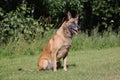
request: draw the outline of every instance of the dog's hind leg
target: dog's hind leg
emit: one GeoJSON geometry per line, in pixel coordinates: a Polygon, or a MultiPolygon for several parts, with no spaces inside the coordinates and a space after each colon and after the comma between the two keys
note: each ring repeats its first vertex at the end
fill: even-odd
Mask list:
{"type": "Polygon", "coordinates": [[[44,70],[52,70],[53,68],[53,67],[52,63],[46,60],[41,60],[38,65],[38,69],[39,71],[44,70]]]}
{"type": "Polygon", "coordinates": [[[48,65],[48,61],[46,60],[41,60],[38,64],[38,69],[39,71],[44,70],[46,70],[48,65]]]}

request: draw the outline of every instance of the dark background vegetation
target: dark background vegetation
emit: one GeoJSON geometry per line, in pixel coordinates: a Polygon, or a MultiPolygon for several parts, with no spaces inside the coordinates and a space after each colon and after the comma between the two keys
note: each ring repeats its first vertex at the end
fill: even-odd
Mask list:
{"type": "Polygon", "coordinates": [[[114,31],[117,34],[119,34],[120,26],[120,0],[0,0],[0,44],[16,41],[20,39],[23,39],[27,41],[31,41],[35,39],[35,38],[44,37],[44,33],[49,30],[54,28],[58,28],[61,24],[65,18],[67,12],[70,11],[74,17],[77,12],[80,16],[79,20],[80,30],[82,32],[83,32],[87,33],[90,37],[92,34],[93,29],[97,28],[98,32],[102,35],[105,31],[110,30],[114,31]]]}

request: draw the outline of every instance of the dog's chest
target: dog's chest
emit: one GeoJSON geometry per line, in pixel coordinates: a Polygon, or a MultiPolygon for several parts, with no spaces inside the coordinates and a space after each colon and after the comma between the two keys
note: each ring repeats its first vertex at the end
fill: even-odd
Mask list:
{"type": "Polygon", "coordinates": [[[64,45],[58,50],[57,55],[57,60],[61,60],[60,59],[65,57],[66,56],[67,56],[69,49],[71,46],[72,45],[64,45]]]}

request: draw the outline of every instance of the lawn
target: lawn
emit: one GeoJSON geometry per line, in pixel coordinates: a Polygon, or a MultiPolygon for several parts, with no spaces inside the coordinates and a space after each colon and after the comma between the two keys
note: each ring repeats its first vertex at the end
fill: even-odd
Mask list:
{"type": "Polygon", "coordinates": [[[37,69],[37,60],[39,56],[40,55],[24,55],[11,57],[7,57],[0,59],[0,80],[120,80],[120,47],[113,47],[115,48],[100,49],[80,50],[72,51],[72,49],[69,53],[68,58],[68,71],[63,71],[63,69],[58,69],[58,71],[57,72],[47,71],[43,71],[39,72],[35,69],[37,69]],[[19,69],[21,67],[27,67],[32,69],[32,71],[18,71],[18,67],[19,69]]]}

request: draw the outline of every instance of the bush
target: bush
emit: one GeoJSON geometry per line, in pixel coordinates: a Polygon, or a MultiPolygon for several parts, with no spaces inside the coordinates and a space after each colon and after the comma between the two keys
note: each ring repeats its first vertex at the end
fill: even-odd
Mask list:
{"type": "Polygon", "coordinates": [[[43,17],[38,20],[32,19],[34,18],[29,17],[29,15],[26,16],[26,14],[30,13],[31,8],[30,10],[30,8],[26,8],[25,5],[27,4],[23,4],[19,6],[18,6],[16,10],[14,11],[12,11],[6,14],[3,16],[4,12],[3,14],[1,11],[0,15],[2,15],[3,17],[3,19],[0,23],[0,44],[5,43],[17,41],[20,39],[25,40],[28,42],[29,42],[33,41],[36,37],[40,38],[40,35],[42,38],[46,30],[49,30],[52,26],[53,28],[53,25],[48,23],[49,24],[45,23],[46,18],[43,17]]]}
{"type": "Polygon", "coordinates": [[[21,6],[16,9],[18,10],[12,11],[10,12],[5,15],[4,14],[4,18],[0,23],[0,27],[1,25],[0,30],[0,42],[4,42],[6,43],[10,41],[15,41],[21,38],[24,38],[26,40],[30,39],[34,39],[36,32],[37,32],[36,29],[37,28],[39,24],[38,25],[38,21],[34,20],[33,18],[25,17],[25,14],[28,13],[29,13],[29,9],[25,8],[22,4],[21,6]]]}
{"type": "Polygon", "coordinates": [[[29,0],[23,0],[21,1],[26,1],[30,3],[25,3],[20,6],[17,7],[17,9],[8,13],[7,13],[0,8],[0,43],[4,42],[5,43],[19,40],[20,39],[24,39],[28,41],[31,41],[42,36],[43,37],[45,32],[54,27],[56,27],[55,25],[57,24],[57,26],[62,22],[61,18],[65,17],[66,12],[70,10],[71,12],[72,10],[78,12],[80,15],[80,21],[82,24],[81,20],[87,22],[88,20],[88,23],[84,23],[85,25],[89,25],[87,27],[83,26],[85,29],[93,31],[92,30],[94,26],[95,27],[99,27],[99,29],[103,30],[108,28],[109,27],[114,30],[118,33],[120,25],[120,10],[119,5],[120,7],[119,0],[101,0],[103,1],[95,0],[94,1],[88,0],[55,0],[57,1],[51,0],[40,1],[42,0],[39,1],[43,3],[38,3],[34,1],[29,0]],[[38,15],[38,13],[34,13],[34,11],[36,7],[40,9],[39,10],[43,10],[43,7],[45,7],[45,13],[46,11],[48,12],[46,18],[42,16],[45,14],[41,12],[41,15],[38,15]],[[41,17],[37,20],[33,19],[34,18],[30,16],[31,12],[35,15],[36,15],[41,17]],[[91,12],[90,14],[89,11],[90,7],[92,9],[91,12]],[[87,5],[87,9],[86,10],[87,12],[85,12],[84,7],[85,9],[87,5]],[[29,8],[28,5],[32,6],[34,7],[29,8]],[[49,21],[48,19],[49,16],[51,20],[49,21]],[[39,4],[41,4],[41,7],[39,7],[39,4]],[[95,17],[96,15],[97,19],[93,17],[95,17]],[[53,21],[53,24],[50,23],[53,21]],[[92,24],[97,24],[95,25],[92,24]],[[83,4],[87,4],[85,5],[83,4]],[[87,13],[87,17],[86,15],[87,13]],[[90,29],[91,27],[92,29],[90,29]],[[35,5],[36,4],[38,5],[35,5]],[[41,8],[42,6],[42,9],[41,8]],[[54,21],[55,20],[57,21],[54,21]]]}
{"type": "Polygon", "coordinates": [[[120,16],[120,1],[118,0],[104,0],[100,1],[98,0],[94,0],[92,3],[92,9],[93,7],[92,11],[94,15],[95,14],[99,19],[99,23],[100,27],[101,25],[105,27],[106,28],[110,27],[114,30],[119,31],[118,28],[119,30],[120,25],[119,21],[120,23],[120,18],[119,20],[120,16]]]}
{"type": "Polygon", "coordinates": [[[61,15],[67,13],[65,12],[73,10],[78,12],[82,12],[83,5],[81,5],[82,3],[78,0],[59,0],[53,1],[55,0],[49,0],[49,5],[50,3],[49,8],[49,14],[55,16],[61,15]]]}

